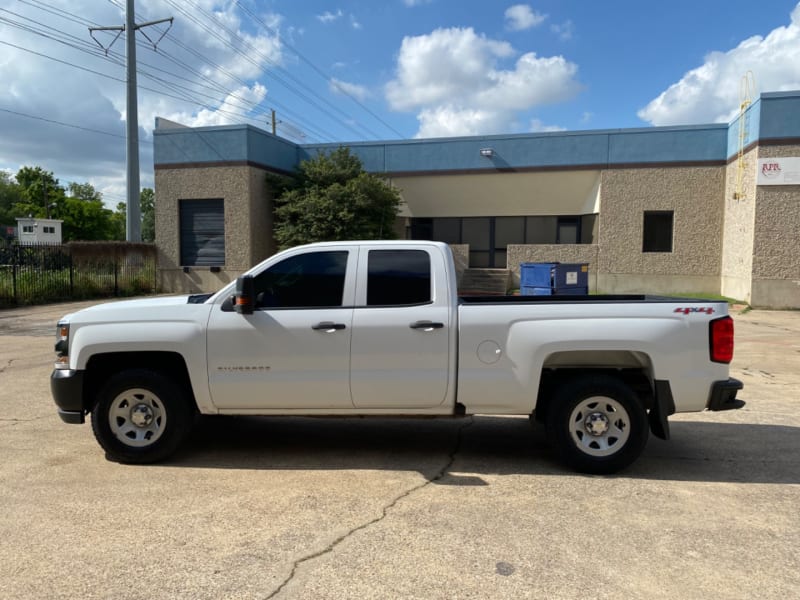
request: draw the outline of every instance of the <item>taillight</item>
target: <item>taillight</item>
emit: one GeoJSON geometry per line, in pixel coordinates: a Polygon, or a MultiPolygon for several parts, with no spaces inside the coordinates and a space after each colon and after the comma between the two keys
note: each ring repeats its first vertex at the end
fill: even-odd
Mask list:
{"type": "Polygon", "coordinates": [[[734,348],[734,330],[733,319],[728,316],[713,320],[709,323],[709,342],[710,360],[714,362],[723,363],[729,363],[732,361],[734,348]]]}

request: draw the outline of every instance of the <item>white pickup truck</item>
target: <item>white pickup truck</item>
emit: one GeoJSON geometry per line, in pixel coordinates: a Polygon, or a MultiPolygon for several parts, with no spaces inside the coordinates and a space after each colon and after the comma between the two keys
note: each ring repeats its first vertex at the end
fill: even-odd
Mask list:
{"type": "Polygon", "coordinates": [[[274,255],[216,294],[146,299],[103,304],[68,315],[59,322],[51,390],[64,422],[83,423],[90,412],[94,434],[110,459],[131,463],[156,462],[172,454],[189,432],[196,413],[237,415],[434,416],[454,418],[477,414],[525,415],[545,424],[553,445],[567,464],[583,472],[612,473],[631,464],[642,452],[649,433],[668,440],[668,416],[676,412],[733,409],[745,404],[735,396],[742,384],[728,375],[733,352],[733,324],[724,302],[627,296],[457,297],[455,264],[448,245],[435,242],[324,242],[298,247],[274,255]]]}

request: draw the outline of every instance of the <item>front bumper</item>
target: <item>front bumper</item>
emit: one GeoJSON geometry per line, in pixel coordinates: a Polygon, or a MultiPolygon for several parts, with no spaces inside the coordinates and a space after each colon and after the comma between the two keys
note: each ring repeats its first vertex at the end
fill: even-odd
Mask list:
{"type": "Polygon", "coordinates": [[[85,413],[83,399],[84,371],[78,370],[54,369],[50,380],[52,396],[58,408],[58,414],[64,423],[80,424],[85,422],[85,413]]]}
{"type": "Polygon", "coordinates": [[[742,408],[745,404],[745,402],[736,398],[737,392],[743,388],[743,383],[737,379],[729,378],[728,380],[715,382],[712,386],[707,409],[713,411],[722,411],[742,408]]]}

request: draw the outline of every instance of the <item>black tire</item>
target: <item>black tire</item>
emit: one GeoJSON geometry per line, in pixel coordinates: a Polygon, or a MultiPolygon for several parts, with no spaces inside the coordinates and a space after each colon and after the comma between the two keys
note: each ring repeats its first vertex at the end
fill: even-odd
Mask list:
{"type": "Polygon", "coordinates": [[[548,407],[547,422],[548,438],[563,461],[576,471],[593,474],[612,474],[630,465],[641,455],[647,441],[649,432],[647,414],[639,398],[625,383],[613,377],[604,375],[581,376],[563,384],[556,389],[548,407]]]}
{"type": "Polygon", "coordinates": [[[102,386],[93,409],[91,419],[94,435],[110,460],[132,464],[152,463],[165,459],[173,453],[190,432],[194,418],[194,411],[184,389],[162,373],[146,369],[132,369],[115,374],[102,386]]]}

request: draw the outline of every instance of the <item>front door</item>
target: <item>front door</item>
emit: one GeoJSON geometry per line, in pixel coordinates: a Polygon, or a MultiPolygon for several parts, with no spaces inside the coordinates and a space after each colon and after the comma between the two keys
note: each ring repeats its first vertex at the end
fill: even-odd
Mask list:
{"type": "Polygon", "coordinates": [[[244,315],[216,306],[211,314],[207,336],[209,384],[213,402],[218,409],[339,409],[352,407],[349,383],[350,353],[357,248],[338,246],[331,250],[300,251],[269,267],[255,277],[257,301],[254,314],[244,315]]]}

